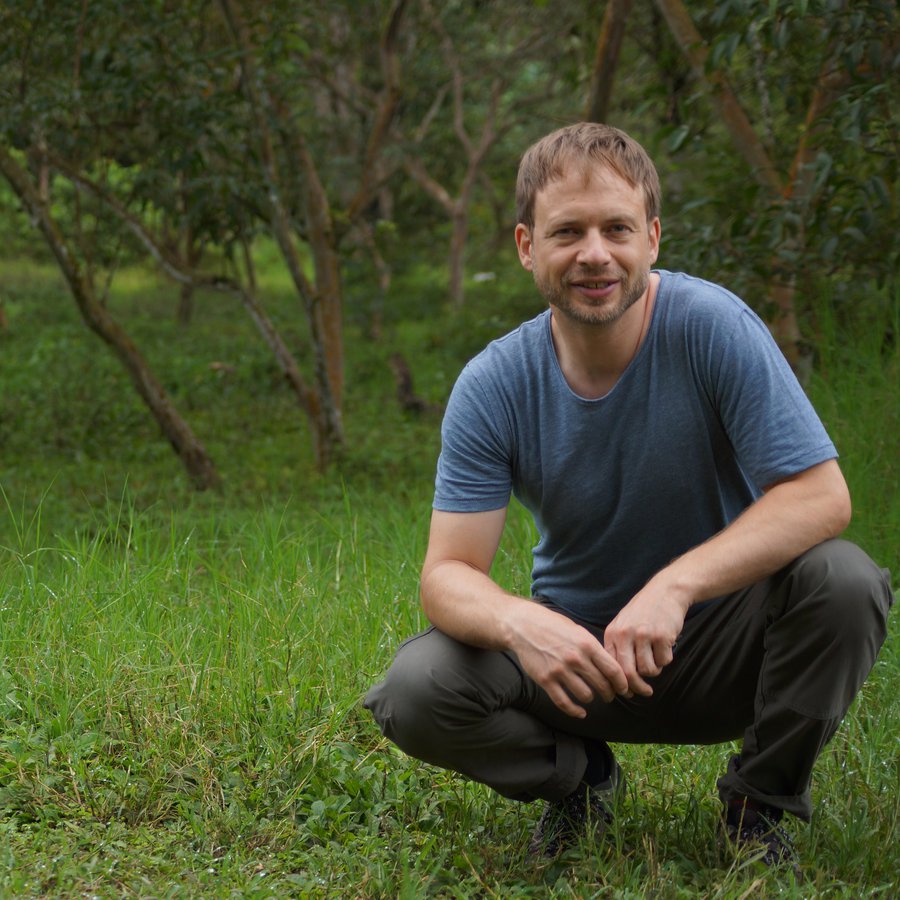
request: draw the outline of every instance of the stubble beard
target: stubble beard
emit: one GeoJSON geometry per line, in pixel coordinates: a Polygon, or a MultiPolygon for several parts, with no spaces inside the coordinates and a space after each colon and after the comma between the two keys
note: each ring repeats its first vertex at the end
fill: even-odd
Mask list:
{"type": "Polygon", "coordinates": [[[547,302],[559,312],[577,324],[598,327],[608,327],[618,321],[646,292],[649,284],[649,274],[641,272],[630,278],[621,272],[616,276],[619,283],[620,299],[613,306],[606,303],[594,305],[586,298],[574,299],[571,292],[577,290],[569,286],[573,282],[609,278],[611,273],[598,274],[586,272],[569,273],[559,282],[554,283],[535,268],[532,272],[536,286],[547,302]]]}

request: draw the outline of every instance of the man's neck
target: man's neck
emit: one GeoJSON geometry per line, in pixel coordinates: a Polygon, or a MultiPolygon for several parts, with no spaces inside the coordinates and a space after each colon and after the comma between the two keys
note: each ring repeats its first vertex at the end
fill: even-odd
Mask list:
{"type": "Polygon", "coordinates": [[[659,275],[651,273],[647,291],[615,322],[605,326],[591,326],[578,323],[553,310],[551,318],[551,332],[557,357],[567,382],[575,393],[587,399],[597,399],[609,393],[638,352],[648,330],[659,283],[659,275]]]}

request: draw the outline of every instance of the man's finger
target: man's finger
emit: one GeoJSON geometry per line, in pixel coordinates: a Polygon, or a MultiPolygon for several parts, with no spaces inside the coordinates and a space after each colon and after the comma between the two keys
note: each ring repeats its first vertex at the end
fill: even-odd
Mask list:
{"type": "Polygon", "coordinates": [[[643,696],[651,696],[653,692],[651,686],[644,681],[637,669],[633,645],[625,643],[621,646],[613,644],[611,648],[611,652],[621,667],[626,677],[629,690],[634,693],[643,696]]]}
{"type": "Polygon", "coordinates": [[[653,693],[653,689],[651,685],[645,681],[639,672],[634,671],[629,680],[629,685],[632,691],[640,696],[650,697],[653,693]]]}
{"type": "Polygon", "coordinates": [[[653,646],[653,653],[655,661],[660,670],[672,662],[674,658],[675,644],[670,644],[666,642],[656,642],[653,646]]]}
{"type": "Polygon", "coordinates": [[[565,691],[577,702],[584,704],[589,703],[594,697],[596,691],[588,680],[588,676],[580,677],[573,675],[566,679],[563,685],[565,691]]]}
{"type": "Polygon", "coordinates": [[[574,702],[565,690],[557,684],[547,689],[548,696],[558,708],[566,714],[572,717],[581,719],[586,717],[587,713],[583,707],[574,702]]]}
{"type": "Polygon", "coordinates": [[[658,664],[654,656],[654,647],[650,642],[645,642],[638,646],[635,651],[636,667],[639,674],[644,676],[653,677],[661,673],[661,668],[658,664]]]}
{"type": "Polygon", "coordinates": [[[601,646],[592,656],[592,661],[597,671],[597,675],[588,682],[609,702],[615,694],[624,694],[629,690],[627,678],[623,669],[618,660],[601,646]]]}

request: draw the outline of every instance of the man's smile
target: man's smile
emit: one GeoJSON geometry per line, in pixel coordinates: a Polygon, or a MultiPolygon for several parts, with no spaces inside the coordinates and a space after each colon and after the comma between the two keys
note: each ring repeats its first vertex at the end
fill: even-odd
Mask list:
{"type": "Polygon", "coordinates": [[[620,283],[620,279],[590,277],[568,278],[568,284],[570,288],[575,288],[584,298],[597,300],[603,299],[610,295],[615,287],[620,283]]]}

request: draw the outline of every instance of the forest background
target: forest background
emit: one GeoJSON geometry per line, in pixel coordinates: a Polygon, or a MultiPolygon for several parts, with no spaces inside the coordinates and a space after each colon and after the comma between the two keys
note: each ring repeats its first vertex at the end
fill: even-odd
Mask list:
{"type": "MultiPolygon", "coordinates": [[[[422,625],[415,593],[427,526],[442,403],[465,360],[543,305],[513,254],[513,186],[520,152],[549,129],[586,117],[624,127],[647,147],[660,169],[664,197],[661,266],[711,278],[738,292],[765,318],[836,441],[855,502],[850,535],[884,566],[900,569],[897,233],[897,12],[881,0],[642,0],[308,2],[8,0],[0,10],[0,814],[0,892],[8,896],[755,896],[888,896],[897,889],[900,788],[898,649],[894,631],[861,697],[816,769],[814,822],[796,836],[807,883],[801,887],[717,847],[714,782],[729,748],[621,748],[630,783],[621,818],[606,845],[542,865],[524,860],[525,839],[539,811],[404,758],[383,741],[358,702],[403,637],[422,625]]],[[[508,588],[527,592],[532,525],[515,507],[494,574],[508,588]]]]}

